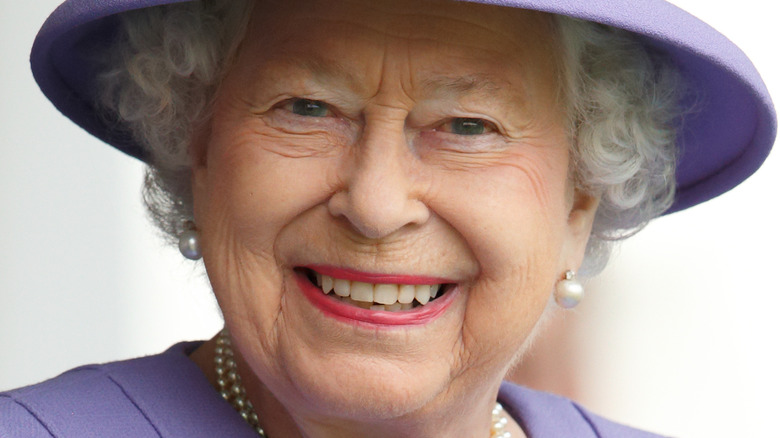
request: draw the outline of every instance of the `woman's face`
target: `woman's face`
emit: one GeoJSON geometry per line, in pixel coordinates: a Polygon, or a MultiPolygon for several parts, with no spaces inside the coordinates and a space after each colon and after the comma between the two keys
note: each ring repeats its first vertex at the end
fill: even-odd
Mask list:
{"type": "Polygon", "coordinates": [[[474,403],[489,405],[501,378],[523,347],[546,306],[550,292],[565,270],[579,267],[596,203],[575,191],[568,182],[569,147],[558,85],[557,46],[548,17],[515,9],[426,1],[317,1],[258,3],[244,42],[217,95],[212,121],[195,147],[194,189],[196,212],[209,277],[243,361],[287,409],[332,418],[387,419],[456,404],[472,410],[474,403]],[[414,291],[420,301],[438,287],[439,296],[425,305],[401,303],[414,291]],[[317,283],[335,284],[338,292],[323,293],[317,283]],[[381,310],[374,301],[391,303],[381,310]]]}

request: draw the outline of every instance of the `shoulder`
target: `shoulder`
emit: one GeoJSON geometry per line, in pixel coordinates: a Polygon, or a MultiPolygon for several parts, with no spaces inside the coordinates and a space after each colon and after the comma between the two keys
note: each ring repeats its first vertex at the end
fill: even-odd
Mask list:
{"type": "MultiPolygon", "coordinates": [[[[220,398],[194,363],[188,359],[187,353],[196,347],[198,343],[181,343],[161,354],[132,360],[80,367],[45,382],[0,394],[0,436],[5,438],[52,437],[56,438],[98,436],[103,437],[181,437],[219,436],[221,427],[232,428],[236,416],[231,407],[220,398]]],[[[246,428],[240,420],[237,424],[246,428]]]]}
{"type": "Polygon", "coordinates": [[[21,437],[28,437],[32,438],[43,437],[53,437],[52,433],[46,427],[25,405],[14,398],[10,395],[4,393],[0,393],[0,436],[12,438],[21,437]]]}
{"type": "Polygon", "coordinates": [[[506,409],[523,427],[531,436],[573,436],[586,438],[661,438],[661,436],[616,423],[594,414],[568,399],[551,394],[533,390],[506,382],[501,387],[499,399],[506,409]]]}
{"type": "Polygon", "coordinates": [[[113,382],[110,375],[105,372],[102,365],[76,368],[55,378],[38,384],[0,394],[1,404],[4,420],[0,429],[12,437],[53,437],[90,436],[90,430],[97,417],[104,416],[110,412],[112,417],[122,416],[122,421],[134,425],[134,430],[140,437],[157,436],[142,430],[142,422],[132,421],[137,411],[132,408],[132,401],[122,393],[122,388],[113,382]],[[12,426],[13,430],[2,430],[12,426]]]}

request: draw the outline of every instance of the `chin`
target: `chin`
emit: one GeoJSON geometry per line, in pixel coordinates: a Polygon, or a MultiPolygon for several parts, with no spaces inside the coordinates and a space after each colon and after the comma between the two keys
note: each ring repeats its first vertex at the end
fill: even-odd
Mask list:
{"type": "Polygon", "coordinates": [[[433,363],[405,363],[400,360],[387,360],[361,356],[357,353],[340,355],[326,358],[310,356],[304,352],[299,352],[297,358],[289,363],[285,380],[292,383],[299,399],[306,404],[305,408],[316,410],[320,414],[328,417],[366,421],[382,421],[423,414],[440,400],[447,391],[451,390],[450,370],[433,363]]]}
{"type": "MultiPolygon", "coordinates": [[[[315,414],[334,418],[381,421],[424,414],[437,406],[447,406],[447,397],[458,391],[452,376],[461,375],[464,362],[459,355],[467,293],[453,290],[441,298],[442,313],[421,323],[388,325],[364,320],[350,320],[317,307],[300,289],[301,278],[292,273],[284,290],[289,294],[283,300],[275,352],[267,356],[272,362],[266,363],[275,375],[266,375],[264,382],[288,409],[307,410],[315,414]]],[[[408,321],[398,312],[386,316],[408,321]]],[[[425,312],[425,308],[415,308],[408,312],[425,312]]],[[[317,291],[321,296],[330,300],[334,298],[317,291]]]]}

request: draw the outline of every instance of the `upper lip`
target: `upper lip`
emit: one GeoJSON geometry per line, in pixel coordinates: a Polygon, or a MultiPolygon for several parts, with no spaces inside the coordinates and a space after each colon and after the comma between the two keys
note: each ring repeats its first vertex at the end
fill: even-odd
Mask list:
{"type": "Polygon", "coordinates": [[[378,284],[409,284],[413,285],[422,284],[431,285],[435,284],[456,283],[453,279],[429,275],[366,272],[357,270],[350,268],[320,264],[304,265],[303,268],[311,270],[317,273],[340,279],[378,284]]]}

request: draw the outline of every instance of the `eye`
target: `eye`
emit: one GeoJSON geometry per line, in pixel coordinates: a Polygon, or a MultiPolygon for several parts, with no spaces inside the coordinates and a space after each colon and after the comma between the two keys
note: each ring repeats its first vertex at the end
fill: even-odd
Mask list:
{"type": "Polygon", "coordinates": [[[306,117],[327,117],[331,112],[329,105],[321,101],[305,99],[299,99],[293,99],[288,103],[289,109],[294,114],[306,117]]]}
{"type": "Polygon", "coordinates": [[[468,136],[475,136],[484,134],[495,130],[492,124],[481,119],[475,118],[454,118],[446,123],[443,130],[457,135],[468,136]]]}

